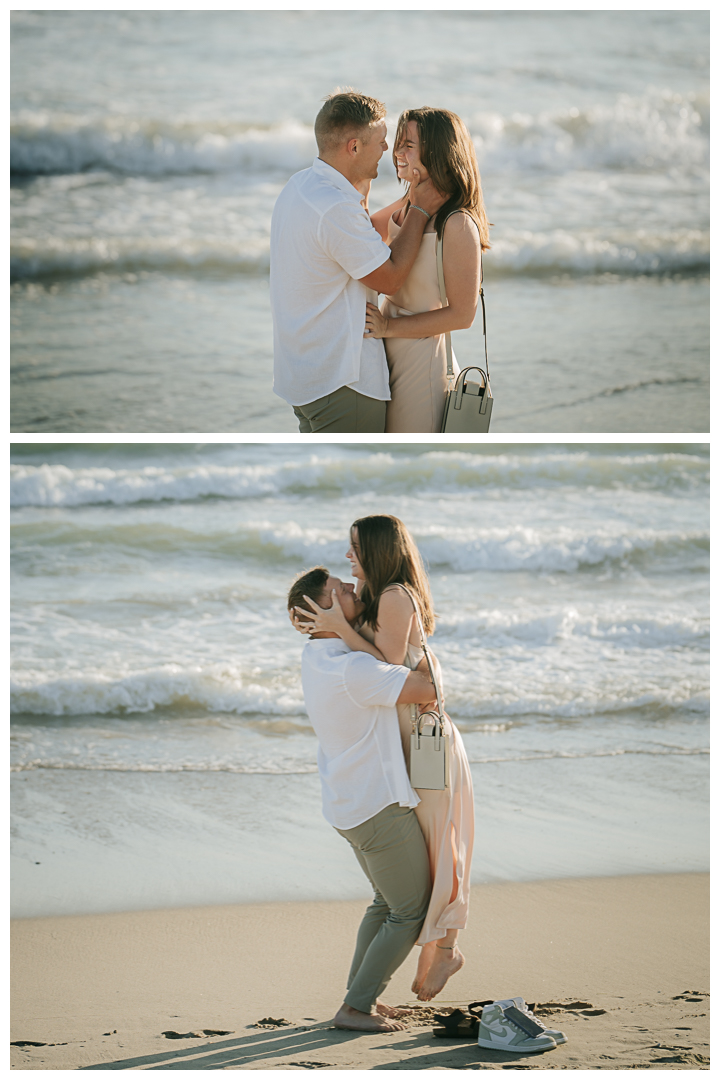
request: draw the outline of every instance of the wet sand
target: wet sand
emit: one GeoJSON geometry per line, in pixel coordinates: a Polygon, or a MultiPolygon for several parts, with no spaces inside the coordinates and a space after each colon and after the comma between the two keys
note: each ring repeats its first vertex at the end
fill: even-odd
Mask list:
{"type": "MultiPolygon", "coordinates": [[[[460,937],[467,964],[438,997],[434,1006],[446,1010],[475,1000],[523,995],[549,1026],[563,1029],[569,1041],[551,1052],[527,1057],[483,1050],[473,1042],[434,1038],[431,1008],[418,1010],[401,1033],[365,1035],[331,1029],[331,1018],[339,1004],[363,902],[275,903],[15,920],[13,924],[13,1022],[12,1068],[26,1069],[452,1069],[503,1068],[568,1069],[709,1069],[709,880],[707,874],[669,874],[486,885],[473,888],[470,928],[460,937]]],[[[394,1005],[412,1002],[410,988],[416,957],[414,952],[391,981],[384,1000],[394,1005]]]]}

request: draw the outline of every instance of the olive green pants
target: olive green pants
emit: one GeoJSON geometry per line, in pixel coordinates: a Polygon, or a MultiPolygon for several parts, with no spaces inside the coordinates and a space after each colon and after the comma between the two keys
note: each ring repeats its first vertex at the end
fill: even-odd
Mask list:
{"type": "Polygon", "coordinates": [[[339,432],[352,433],[359,432],[384,433],[387,402],[368,397],[344,386],[326,396],[302,406],[294,406],[294,412],[299,421],[299,429],[300,433],[329,432],[339,432]]]}
{"type": "Polygon", "coordinates": [[[355,953],[351,965],[345,1003],[369,1014],[395,971],[409,954],[419,935],[428,907],[431,890],[430,870],[426,845],[413,809],[392,804],[364,823],[350,830],[336,830],[350,842],[360,865],[375,890],[374,900],[367,909],[358,931],[355,953]]]}

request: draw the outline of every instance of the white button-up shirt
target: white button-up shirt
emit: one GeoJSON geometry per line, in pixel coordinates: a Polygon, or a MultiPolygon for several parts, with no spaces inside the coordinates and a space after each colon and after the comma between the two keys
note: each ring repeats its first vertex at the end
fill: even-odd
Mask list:
{"type": "Polygon", "coordinates": [[[379,339],[363,338],[368,290],[358,281],[385,263],[392,253],[374,229],[361,203],[363,197],[341,173],[316,157],[312,167],[293,175],[279,196],[272,215],[270,285],[274,333],[274,392],[293,406],[307,405],[346,385],[369,398],[390,400],[388,371],[383,342],[379,339]]]}
{"type": "Polygon", "coordinates": [[[350,829],[366,821],[392,803],[414,808],[420,801],[408,778],[395,705],[409,674],[408,668],[385,663],[364,652],[354,652],[339,638],[308,640],[302,655],[302,682],[307,713],[318,738],[318,766],[321,783],[323,816],[335,828],[350,829]]]}

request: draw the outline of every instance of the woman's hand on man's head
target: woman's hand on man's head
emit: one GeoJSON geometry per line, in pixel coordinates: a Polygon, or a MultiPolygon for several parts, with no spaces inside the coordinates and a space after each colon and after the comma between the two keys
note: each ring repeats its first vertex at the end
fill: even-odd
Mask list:
{"type": "Polygon", "coordinates": [[[309,625],[298,615],[296,607],[288,610],[288,615],[294,629],[303,634],[307,634],[311,632],[309,625]]]}
{"type": "Polygon", "coordinates": [[[304,599],[311,611],[296,606],[294,610],[298,621],[297,628],[306,627],[301,632],[310,633],[329,632],[341,635],[349,624],[342,609],[336,590],[331,591],[332,606],[328,608],[322,608],[308,596],[304,595],[304,599]]]}

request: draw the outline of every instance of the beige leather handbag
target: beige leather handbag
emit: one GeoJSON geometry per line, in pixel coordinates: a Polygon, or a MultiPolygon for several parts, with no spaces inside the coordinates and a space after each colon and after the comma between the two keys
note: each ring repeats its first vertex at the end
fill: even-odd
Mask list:
{"type": "Polygon", "coordinates": [[[429,652],[422,620],[416,600],[411,591],[400,583],[396,583],[410,596],[416,614],[421,638],[421,643],[435,690],[437,702],[437,711],[429,710],[418,713],[418,706],[413,705],[413,714],[410,747],[409,776],[412,787],[418,789],[443,790],[449,786],[449,764],[450,742],[447,726],[449,722],[444,714],[441,693],[431,656],[429,652]]]}
{"type": "MultiPolygon", "coordinates": [[[[493,398],[489,380],[489,370],[487,349],[486,318],[483,287],[481,283],[480,293],[483,321],[483,331],[485,355],[485,370],[477,366],[468,366],[462,370],[453,383],[452,350],[450,332],[445,334],[447,373],[449,390],[446,398],[442,429],[443,433],[487,433],[489,429],[493,403],[493,398]],[[468,378],[468,372],[478,372],[481,378],[480,382],[468,378]]],[[[437,273],[443,307],[447,305],[442,258],[442,237],[437,237],[436,244],[437,273]]]]}

